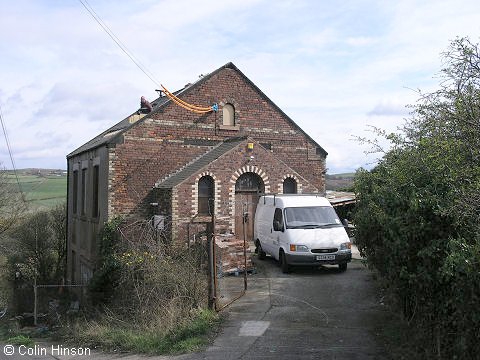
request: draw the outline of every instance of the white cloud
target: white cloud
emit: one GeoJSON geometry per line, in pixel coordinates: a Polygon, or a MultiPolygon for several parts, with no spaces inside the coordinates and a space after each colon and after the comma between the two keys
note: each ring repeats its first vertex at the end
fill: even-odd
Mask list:
{"type": "Polygon", "coordinates": [[[378,42],[380,40],[377,38],[361,36],[360,36],[358,37],[351,37],[347,38],[345,42],[349,45],[357,47],[362,47],[374,44],[378,42]]]}
{"type": "MultiPolygon", "coordinates": [[[[134,2],[89,2],[108,26],[136,56],[167,88],[176,89],[196,80],[199,74],[210,72],[229,61],[233,62],[275,102],[329,152],[328,163],[331,172],[352,170],[371,163],[371,158],[364,155],[360,145],[350,140],[353,135],[362,135],[369,124],[394,130],[407,114],[403,105],[414,103],[417,96],[411,89],[420,88],[427,91],[435,88],[437,81],[433,77],[440,67],[439,55],[454,37],[468,35],[477,42],[480,29],[478,21],[480,7],[476,1],[466,0],[376,2],[367,0],[348,0],[340,3],[284,0],[280,1],[250,0],[243,1],[143,0],[134,2]]],[[[78,3],[19,0],[14,3],[3,2],[0,7],[0,99],[17,165],[32,166],[65,165],[65,155],[97,134],[137,109],[140,96],[155,97],[155,85],[124,55],[78,3]]],[[[0,161],[7,165],[9,161],[0,135],[0,161]]]]}

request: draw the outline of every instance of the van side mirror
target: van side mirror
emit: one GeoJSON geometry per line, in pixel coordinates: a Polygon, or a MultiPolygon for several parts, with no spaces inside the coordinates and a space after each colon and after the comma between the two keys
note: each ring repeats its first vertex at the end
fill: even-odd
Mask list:
{"type": "Polygon", "coordinates": [[[348,228],[349,224],[347,219],[343,219],[342,221],[342,225],[347,228],[348,228]]]}

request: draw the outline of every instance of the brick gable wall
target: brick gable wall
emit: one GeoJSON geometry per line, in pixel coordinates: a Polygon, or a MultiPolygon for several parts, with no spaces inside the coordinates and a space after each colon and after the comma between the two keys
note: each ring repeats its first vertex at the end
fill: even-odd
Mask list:
{"type": "MultiPolygon", "coordinates": [[[[184,92],[181,98],[190,103],[205,106],[215,103],[220,104],[220,111],[200,116],[170,103],[160,110],[149,115],[135,126],[124,133],[123,143],[110,150],[109,205],[109,216],[133,214],[144,216],[149,212],[148,205],[152,200],[152,188],[155,183],[209,150],[211,146],[194,145],[192,139],[204,140],[207,145],[232,137],[247,135],[259,142],[269,144],[273,155],[287,164],[304,178],[321,193],[324,189],[325,156],[316,154],[315,144],[290,122],[237,71],[230,68],[224,68],[184,92]],[[222,120],[221,106],[226,103],[234,104],[236,124],[239,130],[226,130],[221,128],[222,120]]],[[[278,183],[270,191],[278,191],[278,183]]],[[[225,167],[226,172],[231,171],[232,167],[225,167]]],[[[229,179],[224,186],[228,188],[229,179]]]]}

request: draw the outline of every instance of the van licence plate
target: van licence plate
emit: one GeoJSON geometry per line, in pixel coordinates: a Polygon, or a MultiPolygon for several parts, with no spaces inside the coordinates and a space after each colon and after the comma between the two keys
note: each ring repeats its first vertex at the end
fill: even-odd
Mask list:
{"type": "Polygon", "coordinates": [[[333,260],[335,259],[335,255],[317,255],[316,258],[316,260],[333,260]]]}

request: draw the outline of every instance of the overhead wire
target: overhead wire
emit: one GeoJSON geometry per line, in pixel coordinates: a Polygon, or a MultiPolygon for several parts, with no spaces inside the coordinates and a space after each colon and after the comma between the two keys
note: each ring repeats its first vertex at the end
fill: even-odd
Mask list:
{"type": "Polygon", "coordinates": [[[152,82],[158,86],[162,85],[157,81],[153,75],[128,49],[122,42],[113,32],[103,21],[90,5],[87,0],[78,0],[88,12],[91,16],[107,34],[116,44],[130,59],[134,63],[152,82]]]}
{"type": "Polygon", "coordinates": [[[13,171],[15,176],[19,191],[22,196],[22,200],[25,201],[25,197],[23,196],[23,192],[18,175],[17,171],[16,166],[11,148],[9,139],[8,134],[5,123],[2,108],[0,103],[0,120],[4,136],[6,142],[7,148],[11,162],[13,171]]]}
{"type": "Polygon", "coordinates": [[[166,96],[179,106],[193,112],[202,114],[214,111],[218,111],[218,105],[214,104],[209,107],[202,107],[190,104],[180,99],[168,90],[160,83],[156,79],[152,72],[145,67],[122,42],[104,22],[91,6],[87,0],[78,0],[91,16],[107,34],[116,44],[130,59],[152,82],[163,89],[166,96]]]}

